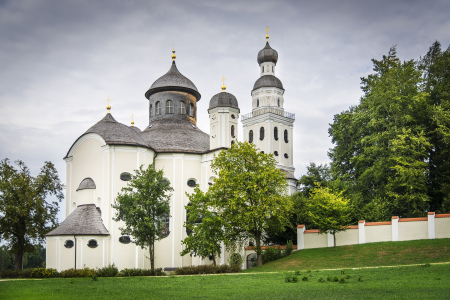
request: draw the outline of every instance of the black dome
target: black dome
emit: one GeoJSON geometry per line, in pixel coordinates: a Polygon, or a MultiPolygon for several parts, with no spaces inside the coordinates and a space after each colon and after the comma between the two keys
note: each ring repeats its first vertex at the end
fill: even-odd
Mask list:
{"type": "Polygon", "coordinates": [[[284,90],[283,86],[280,80],[276,77],[272,75],[263,75],[256,81],[254,85],[253,90],[255,90],[262,87],[275,87],[284,90]]]}
{"type": "Polygon", "coordinates": [[[271,48],[268,42],[266,42],[266,46],[261,50],[258,53],[257,60],[259,65],[260,64],[264,62],[272,62],[276,64],[278,59],[278,55],[277,51],[271,48]]]}
{"type": "Polygon", "coordinates": [[[217,107],[232,107],[238,109],[239,109],[238,102],[235,96],[227,92],[220,92],[212,97],[209,104],[209,110],[210,110],[217,107]]]}

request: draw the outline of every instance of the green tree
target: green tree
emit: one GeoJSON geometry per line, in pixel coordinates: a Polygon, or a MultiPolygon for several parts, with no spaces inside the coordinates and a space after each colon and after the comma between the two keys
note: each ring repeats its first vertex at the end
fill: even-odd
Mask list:
{"type": "Polygon", "coordinates": [[[264,232],[270,227],[273,232],[282,231],[289,223],[292,204],[289,197],[285,195],[287,185],[284,172],[276,168],[276,162],[272,154],[265,154],[257,150],[254,144],[246,142],[237,142],[229,149],[221,151],[211,164],[212,170],[218,177],[209,189],[211,196],[211,205],[208,205],[221,219],[226,226],[224,230],[227,241],[233,241],[244,237],[255,241],[258,266],[262,265],[261,244],[264,232]]]}
{"type": "Polygon", "coordinates": [[[351,208],[350,201],[342,196],[343,192],[335,193],[330,188],[318,186],[312,189],[311,194],[312,195],[310,199],[306,204],[307,214],[312,225],[319,230],[320,233],[332,233],[334,240],[334,246],[336,246],[336,233],[342,231],[346,230],[351,221],[351,208]]]}
{"type": "Polygon", "coordinates": [[[57,219],[58,205],[57,201],[49,202],[45,200],[50,196],[55,196],[60,202],[63,197],[62,191],[64,186],[60,181],[56,170],[54,166],[51,162],[45,162],[38,176],[35,177],[31,176],[29,168],[20,160],[16,161],[17,169],[12,166],[7,158],[0,162],[0,239],[6,240],[8,247],[15,257],[15,271],[22,270],[23,260],[24,253],[31,253],[35,251],[35,243],[43,240],[45,234],[57,225],[57,219]]]}
{"type": "Polygon", "coordinates": [[[322,185],[327,185],[330,180],[331,182],[332,177],[330,168],[328,164],[318,165],[312,162],[307,168],[307,173],[299,178],[298,184],[300,188],[301,193],[305,196],[309,196],[310,191],[315,187],[318,182],[322,185]]]}
{"type": "Polygon", "coordinates": [[[151,270],[154,270],[154,250],[155,242],[169,235],[166,219],[170,217],[169,197],[170,198],[169,192],[173,190],[168,183],[163,177],[163,170],[154,170],[153,165],[149,165],[146,169],[142,166],[137,170],[135,170],[135,174],[125,187],[121,191],[116,198],[113,208],[115,209],[115,221],[124,221],[124,226],[120,228],[122,235],[130,235],[135,239],[135,243],[142,248],[148,247],[149,251],[151,266],[151,270]]]}
{"type": "Polygon", "coordinates": [[[220,256],[221,247],[220,242],[225,241],[224,234],[224,225],[219,215],[207,207],[211,202],[211,196],[208,192],[204,193],[196,186],[194,193],[188,195],[190,202],[186,207],[187,213],[187,221],[184,223],[189,232],[187,237],[181,242],[185,247],[181,253],[182,257],[187,254],[200,256],[202,258],[207,258],[212,257],[214,266],[216,265],[216,256],[220,256]]]}

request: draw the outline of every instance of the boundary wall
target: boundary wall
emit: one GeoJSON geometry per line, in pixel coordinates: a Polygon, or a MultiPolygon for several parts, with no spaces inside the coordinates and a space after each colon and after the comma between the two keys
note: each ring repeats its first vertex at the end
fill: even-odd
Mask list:
{"type": "MultiPolygon", "coordinates": [[[[365,222],[365,220],[360,220],[357,225],[348,226],[348,230],[336,233],[336,246],[360,244],[377,242],[392,241],[401,241],[427,239],[446,238],[450,238],[450,214],[436,214],[433,212],[429,212],[427,217],[419,218],[400,218],[397,216],[393,216],[390,222],[365,222]]],[[[329,233],[325,234],[319,234],[319,230],[315,229],[308,229],[303,225],[298,225],[297,230],[297,250],[315,248],[330,247],[334,247],[333,235],[329,233]]]]}

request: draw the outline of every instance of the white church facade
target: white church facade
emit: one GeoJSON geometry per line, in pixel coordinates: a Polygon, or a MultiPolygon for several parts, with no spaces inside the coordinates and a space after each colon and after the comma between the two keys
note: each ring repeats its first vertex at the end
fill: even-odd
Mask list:
{"type": "MultiPolygon", "coordinates": [[[[192,193],[196,184],[205,192],[215,177],[209,166],[214,156],[238,139],[238,124],[240,113],[237,98],[224,90],[213,96],[209,102],[210,134],[206,134],[197,127],[197,104],[201,96],[195,85],[177,70],[174,50],[171,67],[167,73],[155,81],[144,95],[149,100],[149,126],[144,130],[119,123],[112,117],[109,104],[106,116],[90,128],[75,141],[66,154],[66,218],[59,226],[46,235],[46,268],[53,268],[59,271],[72,268],[99,268],[113,264],[119,269],[130,268],[150,268],[147,249],[142,249],[132,243],[132,237],[122,236],[119,228],[121,224],[112,220],[116,214],[112,206],[116,197],[138,167],[153,164],[156,169],[162,169],[173,190],[170,201],[169,235],[155,244],[155,267],[168,270],[191,265],[211,264],[209,260],[201,261],[198,257],[180,256],[182,246],[181,241],[188,235],[184,226],[186,218],[187,193],[192,193]]],[[[293,162],[293,131],[294,115],[284,111],[284,90],[281,81],[274,75],[279,53],[269,46],[267,34],[267,44],[258,54],[258,62],[261,72],[252,90],[252,111],[242,116],[244,139],[255,144],[261,151],[274,154],[278,167],[286,172],[290,195],[296,191],[293,162]]],[[[227,252],[223,250],[220,257],[215,260],[220,264],[227,264],[227,252]]]]}

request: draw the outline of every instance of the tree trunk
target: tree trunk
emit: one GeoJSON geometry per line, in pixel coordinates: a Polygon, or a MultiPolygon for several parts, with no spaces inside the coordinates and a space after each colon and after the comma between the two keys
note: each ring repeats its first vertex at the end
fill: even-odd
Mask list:
{"type": "Polygon", "coordinates": [[[336,234],[335,236],[336,232],[333,232],[334,246],[335,248],[336,246],[336,234]]]}
{"type": "Polygon", "coordinates": [[[216,266],[216,261],[214,253],[212,253],[213,261],[213,265],[216,266]]]}
{"type": "Polygon", "coordinates": [[[149,247],[150,254],[151,270],[154,271],[154,244],[151,244],[149,247]]]}
{"type": "Polygon", "coordinates": [[[23,249],[19,249],[15,254],[15,271],[22,271],[23,261],[23,249]]]}
{"type": "Polygon", "coordinates": [[[259,233],[255,235],[256,252],[257,254],[257,266],[262,266],[262,257],[261,242],[261,238],[259,233]]]}

